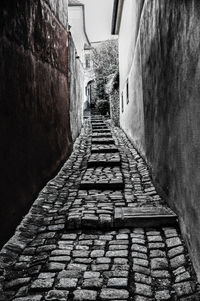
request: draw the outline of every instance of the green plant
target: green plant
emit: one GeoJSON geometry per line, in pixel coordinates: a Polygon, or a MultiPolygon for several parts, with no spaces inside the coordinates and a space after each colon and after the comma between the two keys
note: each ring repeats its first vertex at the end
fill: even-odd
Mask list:
{"type": "Polygon", "coordinates": [[[109,102],[106,100],[97,100],[96,107],[97,110],[99,111],[101,115],[105,115],[109,114],[109,108],[110,110],[109,106],[109,102]]]}

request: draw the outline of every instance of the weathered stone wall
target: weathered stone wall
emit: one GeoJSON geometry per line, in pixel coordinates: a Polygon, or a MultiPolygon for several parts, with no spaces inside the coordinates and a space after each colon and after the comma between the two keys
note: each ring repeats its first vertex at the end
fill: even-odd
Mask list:
{"type": "MultiPolygon", "coordinates": [[[[165,192],[170,204],[178,214],[180,220],[182,231],[185,236],[196,269],[200,280],[200,201],[200,137],[199,133],[200,129],[200,84],[200,38],[200,5],[198,0],[167,1],[163,0],[146,0],[143,8],[139,34],[134,54],[134,60],[138,62],[135,66],[135,82],[130,84],[141,86],[142,96],[140,100],[140,108],[144,105],[144,148],[147,159],[151,165],[155,180],[165,192]]],[[[132,111],[132,118],[134,125],[127,126],[127,131],[132,131],[131,126],[137,131],[136,135],[140,135],[136,124],[139,117],[138,104],[132,111]]]]}
{"type": "Polygon", "coordinates": [[[70,123],[72,136],[73,142],[79,134],[81,129],[82,123],[83,108],[84,94],[84,68],[79,58],[77,57],[76,52],[75,46],[72,38],[70,33],[69,38],[68,46],[69,52],[68,51],[69,61],[69,87],[70,109],[70,123]]]}
{"type": "Polygon", "coordinates": [[[119,89],[114,89],[111,93],[109,97],[110,105],[110,110],[111,118],[115,126],[119,126],[120,125],[119,120],[119,89]]]}
{"type": "Polygon", "coordinates": [[[119,91],[119,72],[116,72],[116,73],[109,76],[109,78],[108,82],[106,86],[106,93],[107,93],[109,97],[110,111],[110,116],[115,126],[120,126],[120,119],[119,121],[120,114],[120,110],[119,91]]]}
{"type": "Polygon", "coordinates": [[[59,167],[62,162],[71,152],[72,144],[69,115],[67,51],[67,1],[19,0],[1,0],[0,21],[0,127],[1,146],[0,150],[1,170],[0,186],[1,194],[0,227],[0,240],[1,244],[7,240],[13,230],[29,207],[40,189],[59,167]]]}

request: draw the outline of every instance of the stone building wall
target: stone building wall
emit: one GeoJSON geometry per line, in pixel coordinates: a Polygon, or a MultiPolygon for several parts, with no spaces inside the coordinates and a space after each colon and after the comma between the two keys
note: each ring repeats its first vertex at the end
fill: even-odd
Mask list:
{"type": "Polygon", "coordinates": [[[69,71],[69,88],[70,110],[70,124],[73,142],[79,134],[81,129],[82,123],[83,113],[84,89],[84,68],[81,62],[79,57],[77,57],[76,50],[71,34],[69,34],[68,47],[69,67],[68,65],[69,71]]]}
{"type": "Polygon", "coordinates": [[[141,16],[138,36],[134,52],[134,56],[132,65],[134,76],[130,83],[136,97],[131,99],[126,108],[127,112],[131,111],[130,115],[121,115],[123,127],[128,134],[135,132],[132,138],[139,137],[142,148],[147,159],[152,168],[154,178],[156,182],[164,191],[169,203],[178,214],[183,234],[184,233],[192,259],[200,280],[200,201],[200,134],[200,100],[200,38],[200,5],[198,0],[184,1],[146,0],[144,4],[141,16]],[[143,126],[138,128],[142,113],[143,126]],[[130,121],[125,122],[125,118],[130,121]]]}
{"type": "Polygon", "coordinates": [[[72,140],[70,128],[68,82],[67,41],[68,37],[67,26],[67,0],[46,1],[40,0],[5,0],[1,1],[0,20],[0,126],[1,147],[0,149],[1,171],[0,185],[1,189],[0,232],[0,243],[5,242],[28,209],[39,191],[49,178],[53,176],[63,161],[70,154],[72,147],[72,140]]]}
{"type": "Polygon", "coordinates": [[[120,121],[119,119],[120,115],[120,111],[119,92],[119,73],[118,71],[114,74],[110,75],[108,82],[106,86],[106,93],[108,94],[110,107],[110,116],[115,126],[120,126],[120,121]]]}

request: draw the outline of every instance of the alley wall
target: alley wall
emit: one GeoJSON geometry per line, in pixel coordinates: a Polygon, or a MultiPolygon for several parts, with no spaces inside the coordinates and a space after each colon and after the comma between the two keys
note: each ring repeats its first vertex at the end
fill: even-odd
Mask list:
{"type": "Polygon", "coordinates": [[[1,189],[0,232],[0,241],[1,245],[9,238],[18,223],[29,208],[40,189],[55,173],[72,150],[72,140],[70,128],[68,78],[68,64],[67,41],[68,37],[67,26],[67,0],[38,0],[2,0],[1,4],[0,17],[0,100],[0,128],[1,146],[0,150],[1,170],[0,185],[1,189]]]}
{"type": "Polygon", "coordinates": [[[84,68],[80,59],[77,53],[73,39],[71,35],[72,34],[69,34],[68,41],[68,58],[69,63],[68,68],[69,89],[70,109],[70,125],[72,136],[72,140],[74,141],[77,137],[79,134],[81,130],[83,114],[82,115],[83,110],[84,92],[85,94],[84,87],[84,68]]]}
{"type": "MultiPolygon", "coordinates": [[[[184,1],[146,0],[140,15],[136,16],[136,12],[132,10],[132,16],[136,17],[140,22],[137,40],[134,50],[134,55],[130,60],[130,67],[127,73],[130,78],[130,99],[128,104],[125,103],[124,113],[120,115],[121,125],[135,144],[135,138],[152,169],[155,182],[161,187],[169,203],[179,216],[180,224],[192,257],[193,263],[200,279],[200,201],[200,134],[200,54],[200,5],[198,0],[184,1]]],[[[121,31],[125,23],[125,9],[122,18],[121,31]]],[[[125,80],[122,84],[121,91],[125,90],[125,80]]]]}
{"type": "Polygon", "coordinates": [[[119,37],[119,58],[120,80],[120,125],[134,144],[144,156],[144,124],[143,101],[142,79],[141,60],[140,41],[137,39],[140,21],[141,12],[143,4],[143,1],[139,0],[134,1],[128,0],[124,1],[120,32],[119,37]]]}

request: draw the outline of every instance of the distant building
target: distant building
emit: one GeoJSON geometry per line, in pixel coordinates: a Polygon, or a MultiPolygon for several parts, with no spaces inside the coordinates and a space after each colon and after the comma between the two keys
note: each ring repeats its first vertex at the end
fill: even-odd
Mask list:
{"type": "Polygon", "coordinates": [[[87,35],[86,31],[85,20],[85,11],[84,4],[77,0],[69,0],[69,9],[68,13],[69,17],[69,22],[71,34],[75,45],[76,51],[76,58],[80,60],[82,64],[84,71],[84,81],[83,85],[84,93],[83,106],[83,110],[87,110],[90,106],[92,99],[92,95],[91,91],[95,76],[94,74],[92,61],[91,59],[92,47],[87,35]]]}

